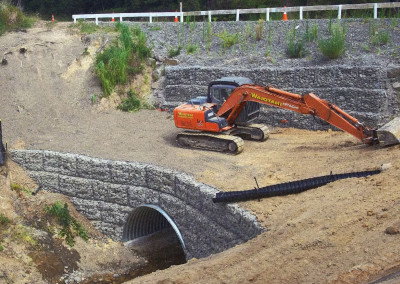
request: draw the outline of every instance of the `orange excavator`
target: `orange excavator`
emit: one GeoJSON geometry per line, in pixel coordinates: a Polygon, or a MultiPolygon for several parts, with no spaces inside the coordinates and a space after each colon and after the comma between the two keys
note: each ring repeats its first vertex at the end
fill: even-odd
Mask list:
{"type": "Polygon", "coordinates": [[[310,93],[303,96],[278,89],[271,86],[263,86],[255,85],[250,79],[241,77],[225,77],[210,83],[207,97],[198,97],[185,104],[178,106],[174,111],[174,119],[176,127],[188,130],[177,135],[177,141],[180,146],[232,153],[240,153],[243,149],[244,144],[243,139],[262,141],[266,140],[270,133],[266,126],[258,124],[248,124],[257,117],[260,110],[259,103],[288,110],[307,115],[313,115],[342,130],[347,132],[367,144],[379,144],[383,146],[390,146],[400,143],[400,117],[394,120],[377,131],[364,125],[359,121],[338,107],[310,93]]]}

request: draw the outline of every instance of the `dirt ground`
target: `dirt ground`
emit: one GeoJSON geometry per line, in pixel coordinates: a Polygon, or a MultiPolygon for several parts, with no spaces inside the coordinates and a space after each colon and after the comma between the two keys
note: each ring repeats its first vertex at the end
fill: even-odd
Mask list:
{"type": "MultiPolygon", "coordinates": [[[[136,113],[125,113],[101,107],[98,100],[92,105],[92,94],[98,98],[101,92],[98,82],[93,75],[92,60],[100,42],[92,42],[89,46],[90,56],[83,56],[85,41],[62,22],[53,27],[40,22],[36,27],[25,32],[10,33],[0,37],[0,53],[7,57],[8,65],[0,65],[0,116],[3,122],[3,135],[9,146],[25,144],[26,148],[78,153],[115,160],[141,161],[179,170],[191,174],[200,181],[227,191],[251,189],[255,187],[254,176],[261,186],[317,176],[373,169],[383,164],[392,164],[387,171],[375,176],[342,180],[300,194],[245,202],[240,205],[254,212],[263,226],[270,230],[252,240],[222,253],[157,272],[134,280],[133,283],[368,283],[400,267],[400,218],[400,193],[399,189],[400,147],[382,148],[365,146],[348,134],[334,131],[318,132],[290,129],[271,129],[271,137],[263,143],[245,141],[245,150],[237,156],[178,148],[174,137],[180,131],[175,128],[171,115],[165,112],[143,110],[136,113]],[[24,54],[19,51],[21,47],[28,49],[24,54]]],[[[5,263],[0,253],[0,268],[5,263]]],[[[88,257],[85,262],[92,262],[88,257]]]]}

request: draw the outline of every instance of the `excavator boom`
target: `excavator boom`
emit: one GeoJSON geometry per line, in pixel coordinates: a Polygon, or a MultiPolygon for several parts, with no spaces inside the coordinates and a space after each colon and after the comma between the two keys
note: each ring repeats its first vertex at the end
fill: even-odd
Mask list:
{"type": "Polygon", "coordinates": [[[368,144],[372,144],[379,143],[376,131],[366,127],[355,118],[345,112],[335,105],[328,102],[318,97],[312,93],[307,94],[303,96],[274,88],[270,86],[265,87],[254,85],[242,85],[234,90],[230,96],[221,107],[216,116],[223,116],[229,113],[227,121],[230,125],[234,123],[241,110],[248,101],[252,101],[297,112],[303,114],[307,114],[316,116],[330,124],[352,135],[368,144]]]}

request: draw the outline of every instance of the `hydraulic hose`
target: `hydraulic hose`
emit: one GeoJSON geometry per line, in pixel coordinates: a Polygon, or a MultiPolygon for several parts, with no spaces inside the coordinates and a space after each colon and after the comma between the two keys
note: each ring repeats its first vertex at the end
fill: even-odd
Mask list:
{"type": "Polygon", "coordinates": [[[226,203],[231,202],[235,202],[251,200],[258,199],[266,197],[270,197],[286,195],[298,193],[325,185],[331,182],[343,179],[357,177],[364,177],[372,175],[379,174],[382,170],[373,170],[369,171],[354,172],[348,173],[322,176],[290,182],[283,183],[250,190],[231,192],[218,192],[215,198],[212,199],[214,203],[224,202],[226,203]]]}

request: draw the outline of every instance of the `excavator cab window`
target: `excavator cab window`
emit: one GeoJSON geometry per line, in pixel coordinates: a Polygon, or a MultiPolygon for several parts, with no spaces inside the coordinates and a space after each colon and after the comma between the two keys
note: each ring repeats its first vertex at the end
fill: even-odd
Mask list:
{"type": "Polygon", "coordinates": [[[235,88],[234,86],[216,85],[211,88],[211,102],[220,105],[228,98],[235,88]]]}

